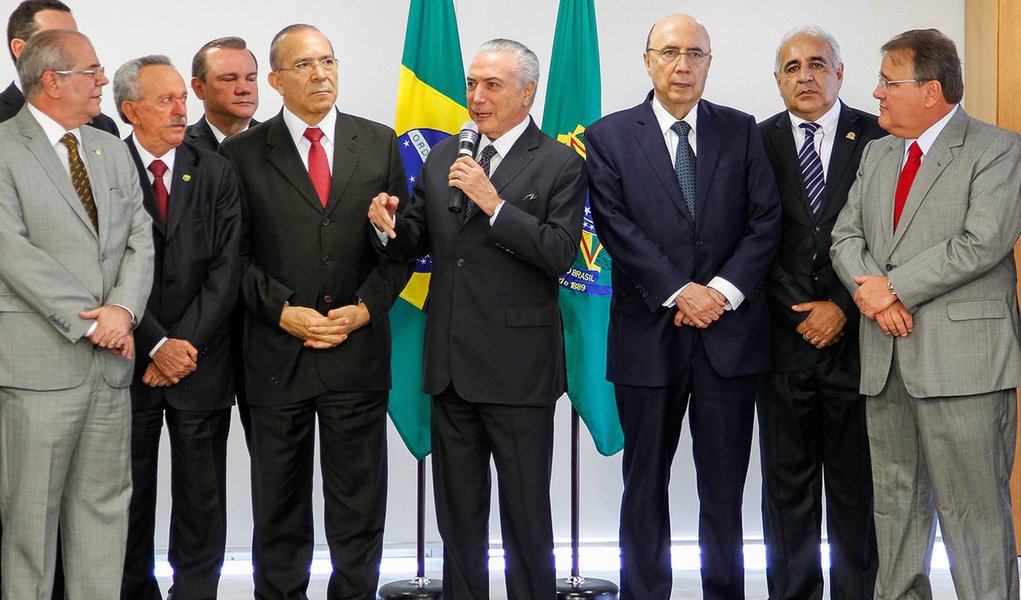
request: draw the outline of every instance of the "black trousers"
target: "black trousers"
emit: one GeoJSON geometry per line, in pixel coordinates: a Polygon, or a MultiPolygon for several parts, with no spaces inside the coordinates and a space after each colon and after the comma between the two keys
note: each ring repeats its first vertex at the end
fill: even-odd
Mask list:
{"type": "Polygon", "coordinates": [[[325,509],[325,530],[333,568],[327,591],[328,600],[362,600],[374,598],[378,584],[386,506],[387,474],[386,415],[388,393],[384,392],[327,392],[309,399],[272,406],[251,406],[252,427],[253,555],[256,600],[306,600],[314,542],[312,504],[315,427],[318,420],[325,509]]]}
{"type": "Polygon", "coordinates": [[[615,386],[618,410],[624,435],[623,474],[624,487],[620,522],[621,567],[621,600],[667,600],[672,587],[670,523],[668,490],[671,467],[685,414],[689,413],[699,506],[699,537],[703,599],[708,600],[735,600],[744,599],[742,503],[751,445],[758,375],[725,379],[715,372],[700,342],[696,342],[691,364],[678,383],[664,387],[615,386]]]}
{"type": "Polygon", "coordinates": [[[873,519],[872,482],[865,414],[865,398],[858,393],[859,378],[829,356],[825,356],[812,370],[792,373],[775,373],[765,378],[765,395],[758,405],[763,482],[762,507],[767,559],[767,582],[770,600],[816,600],[824,597],[820,553],[823,495],[825,491],[827,533],[830,550],[830,599],[835,600],[860,600],[873,598],[878,563],[873,519]]]}
{"type": "Polygon", "coordinates": [[[132,489],[125,565],[121,591],[122,600],[158,600],[162,598],[154,572],[154,545],[160,436],[165,419],[170,440],[171,456],[171,509],[168,558],[174,572],[170,591],[177,598],[193,600],[215,600],[224,557],[226,536],[226,453],[231,414],[230,408],[212,411],[182,411],[165,405],[132,411],[132,489]]]}
{"type": "Polygon", "coordinates": [[[552,600],[557,596],[550,497],[554,405],[536,407],[473,403],[464,400],[450,387],[432,399],[431,431],[435,501],[439,531],[443,540],[443,593],[446,600],[484,600],[489,598],[488,558],[491,485],[490,459],[495,463],[498,478],[501,527],[505,555],[507,596],[511,600],[552,600]]]}

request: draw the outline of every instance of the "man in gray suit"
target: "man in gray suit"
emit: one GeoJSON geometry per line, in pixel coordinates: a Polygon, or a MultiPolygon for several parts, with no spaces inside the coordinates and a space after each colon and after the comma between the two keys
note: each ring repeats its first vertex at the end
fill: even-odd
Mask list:
{"type": "Polygon", "coordinates": [[[1018,599],[1018,576],[1008,483],[1015,451],[1016,419],[1015,389],[1021,382],[1021,354],[1013,247],[1021,232],[1021,137],[969,117],[958,104],[964,94],[961,67],[954,43],[937,29],[905,31],[885,44],[876,97],[880,102],[879,125],[894,135],[872,142],[863,154],[856,182],[834,228],[831,254],[836,272],[854,296],[861,313],[861,392],[867,396],[867,423],[872,459],[875,515],[879,560],[875,599],[933,598],[928,577],[937,515],[950,558],[951,571],[959,599],[1018,599]]]}
{"type": "Polygon", "coordinates": [[[0,125],[0,300],[0,456],[0,514],[3,520],[3,599],[49,598],[55,564],[57,525],[61,526],[68,597],[103,600],[118,597],[131,489],[129,457],[130,409],[129,388],[135,351],[131,330],[143,312],[151,284],[153,251],[150,221],[143,208],[137,174],[124,144],[115,137],[83,125],[98,114],[102,87],[108,82],[89,39],[76,32],[57,30],[35,34],[27,43],[17,65],[28,103],[14,118],[0,125]]]}

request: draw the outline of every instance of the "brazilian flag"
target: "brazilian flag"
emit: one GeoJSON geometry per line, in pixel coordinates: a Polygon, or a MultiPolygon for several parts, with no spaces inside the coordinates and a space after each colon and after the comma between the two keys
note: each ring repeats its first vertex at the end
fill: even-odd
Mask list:
{"type": "MultiPolygon", "coordinates": [[[[597,450],[608,457],[622,449],[623,439],[612,385],[606,381],[606,345],[609,317],[611,260],[601,245],[591,217],[587,199],[580,250],[573,265],[560,279],[560,303],[564,324],[569,395],[573,405],[590,431],[597,450]]],[[[584,132],[586,127],[601,116],[601,86],[594,0],[560,0],[551,60],[542,127],[543,131],[585,156],[584,132]]]]}
{"type": "MultiPolygon", "coordinates": [[[[395,125],[410,191],[431,147],[458,131],[467,119],[465,78],[453,0],[411,0],[399,83],[395,125]]],[[[429,287],[432,260],[427,256],[417,262],[414,274],[390,312],[393,341],[392,362],[393,382],[388,409],[391,418],[410,452],[419,460],[430,454],[430,397],[422,393],[422,359],[425,319],[422,309],[429,287]]]]}

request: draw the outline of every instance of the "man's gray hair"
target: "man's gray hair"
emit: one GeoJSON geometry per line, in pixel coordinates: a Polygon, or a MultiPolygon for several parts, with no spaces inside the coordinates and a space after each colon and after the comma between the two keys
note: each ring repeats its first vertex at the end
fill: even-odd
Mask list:
{"type": "Polygon", "coordinates": [[[28,40],[17,62],[16,67],[18,77],[21,82],[24,95],[27,99],[35,98],[42,90],[42,75],[48,70],[71,70],[75,68],[76,58],[66,47],[66,43],[69,38],[77,37],[89,41],[86,36],[78,32],[67,30],[47,30],[32,35],[28,40]]]}
{"type": "MultiPolygon", "coordinates": [[[[512,40],[500,38],[496,38],[483,43],[479,49],[479,53],[496,52],[508,52],[515,56],[517,65],[516,70],[519,81],[519,87],[523,88],[533,81],[538,87],[539,71],[539,62],[536,54],[522,44],[512,40]]],[[[534,94],[532,99],[534,103],[534,94]]]]}
{"type": "Polygon", "coordinates": [[[806,25],[791,30],[785,34],[777,47],[775,60],[774,75],[779,75],[782,67],[781,62],[781,53],[784,46],[793,38],[799,35],[808,35],[820,39],[830,47],[833,58],[833,68],[837,70],[843,63],[839,44],[831,33],[822,27],[814,25],[806,25]]]}
{"type": "Polygon", "coordinates": [[[148,66],[167,66],[174,67],[171,61],[166,55],[148,55],[130,60],[122,65],[116,72],[113,81],[113,88],[115,101],[118,113],[124,123],[131,124],[122,110],[122,104],[126,101],[138,101],[141,87],[138,81],[138,76],[141,69],[148,66]]]}

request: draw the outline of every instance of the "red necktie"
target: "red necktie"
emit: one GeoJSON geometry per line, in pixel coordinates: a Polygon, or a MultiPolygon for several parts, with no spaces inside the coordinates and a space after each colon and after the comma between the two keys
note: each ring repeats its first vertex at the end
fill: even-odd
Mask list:
{"type": "Polygon", "coordinates": [[[900,174],[896,190],[894,210],[894,231],[897,228],[905,203],[913,182],[921,163],[922,152],[916,141],[910,146],[907,160],[900,174]]]}
{"type": "Polygon", "coordinates": [[[167,225],[168,219],[168,203],[169,195],[162,176],[168,171],[166,164],[161,159],[156,159],[150,163],[148,169],[154,174],[153,187],[153,191],[158,211],[163,223],[167,225]]]}
{"type": "Polygon", "coordinates": [[[326,207],[331,181],[331,175],[325,151],[320,141],[324,134],[320,128],[307,128],[304,135],[311,143],[308,159],[308,169],[311,180],[323,206],[326,207]]]}

